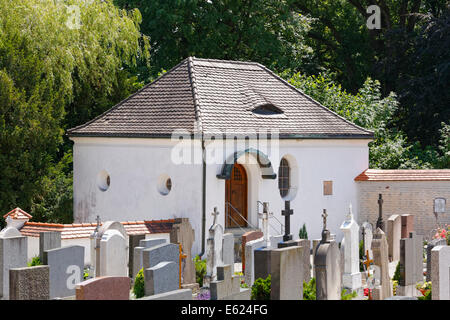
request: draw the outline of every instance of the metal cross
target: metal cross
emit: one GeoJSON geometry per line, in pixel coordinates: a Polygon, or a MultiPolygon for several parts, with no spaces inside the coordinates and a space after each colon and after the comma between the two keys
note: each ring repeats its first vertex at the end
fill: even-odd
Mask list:
{"type": "Polygon", "coordinates": [[[366,266],[366,270],[368,270],[368,267],[369,269],[371,263],[373,263],[373,261],[374,260],[370,259],[369,252],[370,251],[366,250],[366,258],[367,260],[362,263],[366,266]]]}
{"type": "Polygon", "coordinates": [[[97,215],[96,220],[97,224],[96,227],[95,232],[98,232],[100,224],[100,217],[101,216],[97,215]]]}
{"type": "Polygon", "coordinates": [[[326,222],[328,214],[327,215],[326,209],[323,209],[323,215],[322,213],[323,221],[323,229],[326,230],[326,222]]]}
{"type": "Polygon", "coordinates": [[[216,223],[217,217],[220,213],[218,212],[217,207],[214,207],[214,210],[211,214],[214,216],[213,225],[217,224],[216,223]]]}
{"type": "Polygon", "coordinates": [[[290,207],[290,201],[285,201],[285,208],[286,209],[282,210],[282,215],[285,216],[285,233],[283,237],[283,241],[287,241],[292,240],[292,236],[290,233],[290,216],[294,213],[292,209],[290,207]]]}
{"type": "Polygon", "coordinates": [[[382,194],[379,194],[378,204],[379,206],[379,216],[376,224],[376,228],[379,228],[384,231],[384,224],[382,220],[382,207],[383,203],[382,194]]]}

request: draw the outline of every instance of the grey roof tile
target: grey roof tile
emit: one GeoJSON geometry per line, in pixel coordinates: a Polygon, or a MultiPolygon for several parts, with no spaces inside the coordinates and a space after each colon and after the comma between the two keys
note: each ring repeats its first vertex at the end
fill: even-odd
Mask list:
{"type": "Polygon", "coordinates": [[[236,133],[262,129],[279,131],[280,137],[329,138],[372,138],[374,133],[352,123],[337,115],[279,77],[262,65],[252,62],[229,61],[195,58],[189,57],[157,79],[101,115],[83,125],[68,130],[69,136],[90,136],[163,137],[170,136],[176,129],[183,129],[191,133],[202,132],[208,134],[230,131],[236,133]],[[282,111],[281,115],[262,115],[251,112],[254,108],[269,103],[282,111]]]}

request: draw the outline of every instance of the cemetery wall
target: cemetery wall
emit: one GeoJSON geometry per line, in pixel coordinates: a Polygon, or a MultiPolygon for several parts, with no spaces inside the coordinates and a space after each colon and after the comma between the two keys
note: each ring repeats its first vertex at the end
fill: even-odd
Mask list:
{"type": "Polygon", "coordinates": [[[368,220],[375,226],[378,215],[378,195],[381,193],[383,197],[383,219],[386,225],[389,215],[398,214],[412,214],[414,217],[414,228],[418,235],[422,235],[426,238],[430,239],[432,235],[431,231],[437,227],[437,221],[442,225],[450,224],[450,181],[362,181],[358,183],[359,200],[358,204],[359,210],[358,224],[368,220]],[[446,212],[439,215],[437,220],[434,212],[434,199],[440,197],[446,198],[446,212]]]}

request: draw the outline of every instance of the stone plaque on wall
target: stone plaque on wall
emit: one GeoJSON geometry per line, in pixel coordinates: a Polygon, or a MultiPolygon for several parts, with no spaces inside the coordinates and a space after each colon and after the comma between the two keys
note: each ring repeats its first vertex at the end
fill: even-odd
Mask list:
{"type": "Polygon", "coordinates": [[[333,181],[323,181],[323,193],[325,196],[328,195],[332,195],[333,193],[333,181]]]}
{"type": "Polygon", "coordinates": [[[446,201],[446,199],[444,198],[435,198],[434,201],[434,212],[437,213],[445,213],[446,201]]]}

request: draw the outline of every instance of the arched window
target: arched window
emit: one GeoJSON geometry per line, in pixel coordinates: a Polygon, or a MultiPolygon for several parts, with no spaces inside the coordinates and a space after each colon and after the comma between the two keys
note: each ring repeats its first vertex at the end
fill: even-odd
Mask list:
{"type": "Polygon", "coordinates": [[[281,197],[283,198],[287,196],[289,192],[290,186],[290,169],[288,161],[284,158],[282,158],[280,162],[280,164],[278,174],[278,185],[280,192],[281,197]]]}

